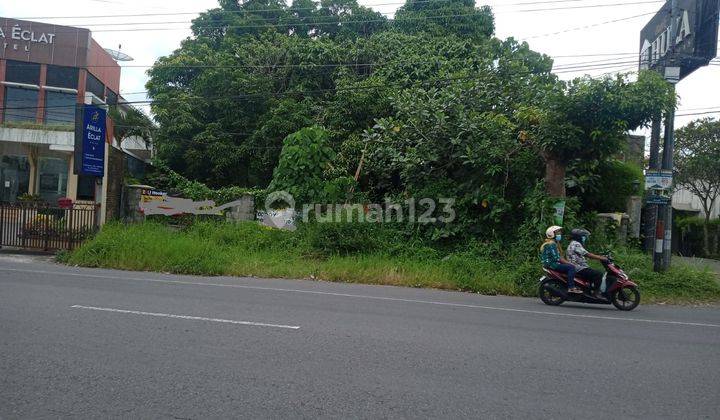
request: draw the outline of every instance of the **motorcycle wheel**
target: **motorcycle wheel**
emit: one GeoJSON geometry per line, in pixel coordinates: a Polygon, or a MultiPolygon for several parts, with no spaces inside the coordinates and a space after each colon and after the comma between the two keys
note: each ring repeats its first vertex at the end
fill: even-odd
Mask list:
{"type": "Polygon", "coordinates": [[[542,301],[547,305],[552,306],[557,306],[565,302],[565,298],[556,294],[553,289],[558,290],[563,290],[567,287],[558,280],[550,279],[542,282],[539,288],[539,296],[542,301]]]}
{"type": "Polygon", "coordinates": [[[614,306],[618,309],[624,311],[630,311],[636,308],[640,303],[640,294],[639,290],[635,287],[623,286],[613,292],[611,297],[611,301],[614,306]]]}

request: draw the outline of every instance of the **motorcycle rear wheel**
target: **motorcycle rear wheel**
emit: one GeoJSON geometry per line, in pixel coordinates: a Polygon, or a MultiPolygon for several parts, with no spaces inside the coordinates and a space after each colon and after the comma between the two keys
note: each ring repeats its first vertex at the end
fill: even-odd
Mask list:
{"type": "Polygon", "coordinates": [[[558,295],[554,290],[563,290],[567,287],[558,280],[550,279],[542,282],[539,288],[539,296],[542,301],[547,305],[552,306],[557,306],[565,302],[566,299],[563,297],[558,295]]]}
{"type": "Polygon", "coordinates": [[[616,308],[622,311],[630,311],[636,308],[640,303],[640,291],[635,287],[627,286],[623,286],[613,292],[611,296],[611,302],[616,308]]]}

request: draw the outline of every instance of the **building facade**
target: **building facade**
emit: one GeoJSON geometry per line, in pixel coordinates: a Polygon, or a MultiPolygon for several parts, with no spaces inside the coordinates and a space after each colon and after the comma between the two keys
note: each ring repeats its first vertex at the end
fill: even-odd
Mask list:
{"type": "Polygon", "coordinates": [[[118,104],[121,69],[118,63],[93,39],[89,30],[6,18],[0,19],[0,202],[14,202],[25,199],[37,199],[53,204],[61,198],[68,198],[75,202],[100,206],[100,223],[104,221],[107,212],[108,184],[121,181],[108,163],[112,154],[121,148],[113,140],[112,121],[108,118],[105,153],[105,177],[77,175],[73,172],[75,145],[75,114],[77,104],[93,104],[103,106],[112,106],[118,104]]]}
{"type": "MultiPolygon", "coordinates": [[[[679,188],[674,191],[672,199],[673,208],[676,212],[679,211],[689,215],[694,215],[705,219],[706,214],[700,198],[688,189],[683,188],[679,188]]],[[[710,210],[710,219],[716,219],[720,217],[720,200],[716,200],[713,206],[710,210]]]]}

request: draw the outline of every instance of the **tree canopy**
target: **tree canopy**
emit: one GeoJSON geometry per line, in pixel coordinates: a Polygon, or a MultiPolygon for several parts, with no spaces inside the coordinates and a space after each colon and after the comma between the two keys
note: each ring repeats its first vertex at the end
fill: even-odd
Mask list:
{"type": "MultiPolygon", "coordinates": [[[[626,132],[648,122],[651,117],[674,105],[674,97],[661,78],[644,73],[634,82],[623,76],[562,82],[552,73],[552,59],[511,38],[503,40],[495,37],[493,11],[467,0],[407,1],[392,20],[351,0],[296,0],[289,6],[273,0],[220,1],[220,7],[204,13],[193,22],[193,34],[172,54],[159,60],[149,72],[153,112],[160,126],[154,138],[159,156],[175,171],[214,187],[233,185],[262,188],[303,181],[302,174],[290,175],[286,169],[293,167],[293,157],[302,142],[318,143],[332,156],[333,180],[356,175],[357,184],[351,182],[355,200],[378,202],[394,196],[456,197],[460,224],[433,227],[435,236],[451,236],[459,231],[492,233],[523,222],[526,199],[538,190],[538,183],[551,169],[558,173],[549,185],[559,185],[563,196],[567,167],[593,171],[591,166],[571,165],[574,161],[603,160],[618,152],[626,132]],[[322,136],[313,130],[298,137],[289,135],[310,126],[324,127],[322,136]]],[[[317,185],[325,180],[322,170],[307,178],[317,185]]]]}
{"type": "Polygon", "coordinates": [[[692,122],[683,128],[676,130],[675,149],[675,184],[688,190],[698,197],[705,213],[704,236],[704,252],[706,256],[710,254],[708,226],[712,210],[720,196],[720,122],[712,119],[703,119],[692,122]]]}

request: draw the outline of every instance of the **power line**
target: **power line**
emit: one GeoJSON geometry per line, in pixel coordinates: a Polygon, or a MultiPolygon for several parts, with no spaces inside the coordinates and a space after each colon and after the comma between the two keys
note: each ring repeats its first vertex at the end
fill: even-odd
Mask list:
{"type": "Polygon", "coordinates": [[[720,108],[717,109],[712,111],[689,113],[674,114],[676,115],[674,116],[696,116],[703,115],[716,114],[720,114],[720,108]]]}
{"type": "MultiPolygon", "coordinates": [[[[352,91],[357,91],[393,87],[404,87],[409,81],[400,82],[348,87],[341,87],[300,91],[269,92],[254,94],[230,95],[225,95],[213,98],[191,95],[180,98],[168,98],[168,100],[211,100],[215,101],[220,100],[246,99],[301,95],[333,92],[352,91]]],[[[618,62],[616,63],[605,63],[592,66],[573,66],[561,69],[556,72],[576,72],[586,70],[596,70],[605,69],[622,66],[626,66],[629,62],[618,62]]],[[[467,76],[433,79],[411,82],[416,86],[407,86],[404,88],[411,88],[434,83],[447,82],[466,80],[481,80],[483,75],[476,75],[474,76],[467,76]]],[[[9,110],[51,108],[66,108],[74,105],[67,105],[23,107],[4,107],[0,109],[9,110]]],[[[154,99],[152,100],[126,101],[119,104],[145,104],[157,102],[161,102],[166,99],[154,99]]],[[[526,72],[510,72],[514,74],[528,76],[551,76],[553,73],[535,73],[528,71],[526,72]]],[[[495,69],[502,73],[507,74],[500,69],[495,69]]]]}
{"type": "MultiPolygon", "coordinates": [[[[378,84],[369,86],[365,86],[342,88],[335,88],[300,91],[290,91],[274,93],[265,93],[215,97],[214,100],[233,99],[240,99],[259,98],[276,96],[339,91],[363,90],[384,87],[390,87],[407,82],[395,82],[397,83],[378,84]]],[[[524,72],[515,74],[531,76],[532,75],[550,75],[554,73],[569,73],[596,70],[605,70],[618,67],[624,67],[631,63],[636,64],[635,60],[630,61],[604,62],[591,65],[582,65],[570,64],[555,68],[549,73],[540,73],[524,72]]],[[[471,80],[477,77],[466,76],[464,77],[436,79],[416,82],[422,84],[432,83],[440,81],[465,80],[471,80]]],[[[27,109],[50,108],[61,108],[75,105],[58,105],[56,106],[32,107],[6,107],[1,109],[27,109]]],[[[158,100],[139,100],[137,101],[126,101],[119,104],[148,104],[158,100]]],[[[187,100],[197,99],[204,100],[209,99],[204,97],[195,95],[192,95],[181,98],[187,100]]],[[[150,93],[147,91],[136,92],[122,93],[125,95],[150,93]]],[[[179,98],[173,98],[175,101],[179,98]]]]}
{"type": "MultiPolygon", "coordinates": [[[[146,22],[118,22],[84,23],[68,26],[79,26],[83,27],[94,26],[119,26],[142,25],[190,24],[194,22],[191,21],[150,21],[146,22]]],[[[299,24],[338,23],[340,16],[334,15],[328,16],[311,16],[303,17],[299,24]],[[316,19],[325,19],[318,21],[316,19]]],[[[558,10],[565,10],[577,8],[593,8],[600,7],[621,6],[637,4],[657,3],[661,0],[653,0],[633,3],[626,3],[591,5],[587,5],[574,7],[547,9],[536,9],[533,11],[558,10]]],[[[261,11],[249,9],[237,12],[246,13],[248,18],[255,20],[280,23],[277,18],[267,18],[260,16],[253,16],[254,13],[261,11]]],[[[612,20],[598,25],[615,22],[653,14],[657,12],[652,12],[627,18],[612,20]]],[[[267,9],[266,12],[275,12],[288,11],[292,9],[267,9]]],[[[391,16],[396,12],[381,12],[375,11],[376,14],[391,16]]],[[[199,25],[195,27],[216,27],[215,25],[199,25]]],[[[579,29],[591,27],[597,25],[590,25],[579,29]]],[[[505,11],[496,11],[493,13],[502,13],[505,11]]],[[[221,24],[216,26],[218,27],[226,27],[221,24]]],[[[529,12],[520,10],[516,12],[529,12]]],[[[315,10],[317,9],[306,8],[309,10],[315,10]]],[[[293,9],[297,11],[302,9],[293,9]]]]}
{"type": "MultiPolygon", "coordinates": [[[[240,64],[169,64],[163,63],[128,65],[122,65],[121,68],[150,68],[156,66],[162,68],[191,68],[189,69],[237,68],[271,69],[282,68],[315,68],[356,67],[380,67],[391,64],[410,63],[428,63],[441,62],[437,60],[400,60],[394,61],[371,63],[337,63],[319,64],[315,63],[297,64],[270,64],[262,65],[240,64]]],[[[613,53],[591,54],[566,55],[548,56],[552,58],[600,57],[613,57],[639,55],[639,52],[630,52],[626,53],[613,53]]],[[[117,67],[114,65],[87,65],[79,68],[85,69],[94,68],[117,67]]],[[[12,66],[34,66],[34,63],[17,62],[12,66]]],[[[581,64],[579,63],[567,63],[561,65],[574,64],[581,64]]]]}
{"type": "MultiPolygon", "coordinates": [[[[400,23],[408,21],[424,20],[480,16],[478,12],[466,14],[448,14],[432,16],[421,16],[409,17],[398,19],[373,19],[367,20],[345,21],[338,18],[332,21],[324,22],[302,21],[279,23],[270,23],[259,25],[198,25],[194,28],[201,29],[250,29],[273,28],[290,28],[296,26],[309,26],[338,25],[374,23],[378,23],[382,22],[390,24],[400,23]]],[[[168,31],[193,29],[190,27],[168,28],[138,28],[116,29],[105,29],[91,30],[96,33],[105,32],[168,31]]],[[[74,28],[67,30],[56,30],[55,33],[64,32],[75,32],[74,28]]],[[[163,24],[163,22],[153,22],[156,24],[163,24]]],[[[258,16],[257,20],[262,20],[258,16]]],[[[177,22],[181,24],[186,22],[177,22]]]]}
{"type": "Polygon", "coordinates": [[[539,38],[543,37],[552,36],[575,31],[587,29],[609,24],[630,20],[646,16],[653,15],[657,12],[649,12],[651,13],[646,13],[623,18],[615,19],[599,23],[581,26],[566,29],[554,32],[545,33],[522,38],[523,40],[539,38]]]}
{"type": "MultiPolygon", "coordinates": [[[[636,64],[638,60],[630,60],[618,61],[607,59],[606,60],[592,61],[573,63],[569,63],[557,66],[556,66],[550,71],[553,73],[567,73],[578,72],[588,70],[600,70],[618,67],[625,67],[629,64],[636,64]]],[[[399,63],[433,63],[436,61],[431,61],[425,60],[421,61],[411,60],[405,60],[407,61],[389,62],[384,64],[399,63]]],[[[150,93],[147,91],[140,91],[136,92],[122,92],[121,95],[136,95],[150,93]]],[[[374,64],[356,64],[362,66],[371,66],[374,64]]],[[[354,64],[348,64],[348,66],[353,66],[354,64]]],[[[317,65],[321,67],[325,65],[317,65]]],[[[231,68],[235,66],[227,66],[231,68]]]]}
{"type": "MultiPolygon", "coordinates": [[[[171,16],[198,15],[205,13],[216,12],[220,14],[234,14],[287,11],[285,12],[302,11],[319,11],[324,9],[321,7],[290,7],[288,8],[260,9],[226,10],[218,9],[211,9],[203,11],[189,12],[142,13],[130,14],[71,16],[38,16],[20,17],[16,19],[30,20],[35,19],[66,19],[115,18],[138,17],[159,16],[171,16]]],[[[504,4],[487,4],[487,6],[494,7],[523,6],[564,3],[572,3],[590,0],[553,0],[549,1],[535,1],[504,4]]],[[[402,6],[409,3],[403,2],[386,2],[388,3],[364,4],[359,4],[360,7],[369,8],[381,6],[402,6]]],[[[438,3],[450,2],[454,0],[415,0],[411,4],[438,3]]],[[[653,1],[643,1],[632,3],[618,3],[608,6],[620,6],[628,4],[643,4],[658,3],[665,0],[657,0],[653,1]]],[[[608,7],[605,5],[586,5],[581,7],[608,7]]],[[[549,9],[552,10],[562,10],[563,8],[549,9]]]]}
{"type": "MultiPolygon", "coordinates": [[[[153,16],[171,16],[198,15],[205,13],[217,12],[219,14],[234,14],[284,11],[288,12],[299,11],[319,11],[324,9],[321,7],[311,7],[285,8],[280,7],[272,9],[252,9],[234,10],[212,9],[202,11],[190,12],[176,12],[154,13],[121,14],[109,15],[69,16],[46,16],[22,17],[17,19],[33,20],[31,19],[68,19],[111,18],[142,17],[153,16]]],[[[406,2],[389,2],[385,3],[369,4],[365,5],[359,4],[360,7],[393,6],[393,5],[402,6],[406,2]]],[[[453,0],[419,0],[412,2],[416,4],[450,2],[453,0]]]]}
{"type": "MultiPolygon", "coordinates": [[[[465,14],[451,14],[432,16],[418,16],[404,17],[393,19],[376,19],[348,21],[344,21],[338,17],[333,17],[334,20],[325,22],[317,22],[312,19],[281,23],[277,21],[270,23],[259,25],[195,25],[195,29],[254,29],[278,27],[283,28],[290,28],[294,26],[311,26],[334,25],[360,24],[369,23],[378,23],[382,22],[390,24],[401,23],[407,21],[480,16],[477,9],[475,13],[465,14]]],[[[612,7],[642,4],[658,3],[660,0],[650,0],[652,1],[577,6],[546,9],[532,9],[513,11],[514,12],[527,12],[552,11],[606,7],[612,7]]],[[[100,29],[94,30],[92,32],[116,32],[139,31],[163,31],[184,30],[193,29],[189,27],[171,28],[158,27],[155,28],[100,29]]],[[[93,25],[89,24],[78,25],[79,27],[88,26],[98,26],[102,25],[107,26],[122,25],[177,24],[192,23],[185,21],[180,22],[149,22],[127,23],[101,23],[93,25]]],[[[250,16],[256,20],[265,20],[264,18],[256,16],[250,16]]],[[[75,29],[69,29],[64,32],[73,31],[75,29]]],[[[285,9],[272,10],[275,11],[281,11],[285,9]]],[[[58,30],[55,32],[63,32],[63,30],[58,30]]]]}
{"type": "Polygon", "coordinates": [[[567,6],[559,8],[528,9],[512,11],[516,13],[525,12],[551,11],[556,10],[563,10],[584,9],[591,8],[612,7],[647,4],[655,4],[666,1],[664,0],[653,0],[649,1],[642,1],[622,3],[605,4],[593,5],[571,6],[567,6]]]}

